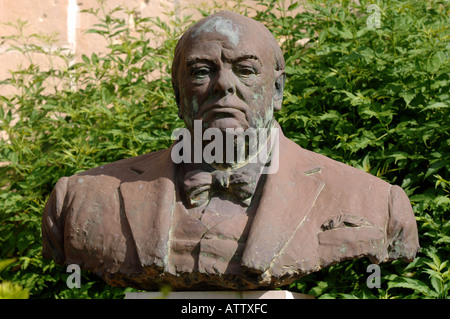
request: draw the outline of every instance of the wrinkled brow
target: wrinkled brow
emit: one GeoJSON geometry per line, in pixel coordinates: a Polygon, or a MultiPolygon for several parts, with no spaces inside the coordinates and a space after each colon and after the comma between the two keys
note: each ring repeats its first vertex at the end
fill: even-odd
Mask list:
{"type": "Polygon", "coordinates": [[[209,58],[211,57],[199,56],[189,56],[187,59],[187,66],[191,66],[194,64],[199,63],[203,63],[210,64],[215,62],[215,59],[209,58]]]}
{"type": "Polygon", "coordinates": [[[262,64],[260,60],[256,55],[250,54],[246,54],[237,57],[233,59],[227,59],[227,62],[231,63],[235,63],[246,60],[253,60],[257,61],[261,66],[262,64]]]}
{"type": "MultiPolygon", "coordinates": [[[[204,56],[200,56],[194,55],[196,56],[189,56],[187,59],[187,66],[192,66],[193,64],[200,63],[205,63],[209,64],[211,63],[215,63],[215,59],[213,59],[209,57],[204,56]]],[[[236,63],[247,60],[253,60],[257,61],[262,67],[262,64],[260,60],[256,55],[250,54],[246,54],[233,58],[226,58],[225,56],[224,60],[229,63],[236,63]]]]}

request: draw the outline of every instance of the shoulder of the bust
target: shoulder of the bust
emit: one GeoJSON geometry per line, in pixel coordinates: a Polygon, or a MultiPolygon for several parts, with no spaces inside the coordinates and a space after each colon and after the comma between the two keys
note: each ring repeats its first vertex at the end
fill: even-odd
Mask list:
{"type": "Polygon", "coordinates": [[[343,185],[349,185],[349,183],[357,187],[362,184],[370,184],[389,189],[392,185],[378,177],[360,169],[339,161],[318,153],[302,148],[296,144],[298,158],[301,162],[307,160],[309,163],[310,170],[303,172],[307,175],[313,174],[317,177],[329,183],[337,183],[343,185]]]}
{"type": "Polygon", "coordinates": [[[160,166],[166,163],[166,161],[160,159],[163,157],[165,158],[168,152],[170,153],[170,149],[163,149],[160,150],[133,157],[121,159],[114,162],[104,164],[78,173],[69,177],[69,181],[79,179],[99,178],[108,179],[117,179],[121,181],[128,181],[134,179],[145,171],[158,170],[160,166]]]}
{"type": "MultiPolygon", "coordinates": [[[[146,180],[149,176],[156,175],[162,171],[164,154],[168,150],[161,150],[134,157],[125,159],[103,165],[81,172],[71,176],[60,178],[56,184],[52,193],[48,206],[50,211],[55,207],[54,211],[64,211],[69,203],[72,210],[76,211],[86,203],[90,202],[99,204],[104,202],[104,208],[113,205],[111,201],[118,201],[119,190],[124,183],[133,185],[138,181],[146,180]],[[146,168],[145,173],[139,170],[146,168]]],[[[167,160],[165,164],[167,167],[167,160]]]]}

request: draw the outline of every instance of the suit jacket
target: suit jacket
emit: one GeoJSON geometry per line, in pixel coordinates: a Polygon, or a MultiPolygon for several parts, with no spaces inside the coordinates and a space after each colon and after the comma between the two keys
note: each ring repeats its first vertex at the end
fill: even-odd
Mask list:
{"type": "MultiPolygon", "coordinates": [[[[307,274],[344,260],[367,257],[376,263],[402,258],[411,262],[419,247],[416,221],[408,198],[402,189],[362,171],[300,147],[281,134],[279,141],[279,170],[267,176],[241,261],[244,276],[251,284],[238,286],[239,289],[273,287],[289,283],[307,274]]],[[[177,201],[175,165],[171,159],[171,148],[122,160],[89,170],[70,177],[60,178],[45,208],[43,219],[43,256],[54,259],[58,264],[78,264],[83,269],[94,271],[112,285],[132,286],[145,289],[155,289],[157,282],[166,280],[177,289],[189,289],[193,287],[192,280],[181,283],[177,275],[170,273],[168,257],[170,246],[171,218],[177,201]]],[[[206,281],[197,276],[197,283],[207,282],[220,287],[219,275],[209,274],[206,281]]]]}

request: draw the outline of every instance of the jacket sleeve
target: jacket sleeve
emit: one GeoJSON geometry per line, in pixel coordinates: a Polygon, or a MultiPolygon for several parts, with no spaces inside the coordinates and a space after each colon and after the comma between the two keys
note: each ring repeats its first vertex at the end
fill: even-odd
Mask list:
{"type": "Polygon", "coordinates": [[[42,253],[43,257],[54,259],[57,264],[64,264],[65,260],[64,243],[64,228],[65,210],[64,210],[66,199],[68,177],[62,177],[55,186],[45,207],[42,222],[42,238],[43,246],[42,253]]]}
{"type": "Polygon", "coordinates": [[[401,258],[406,261],[412,261],[419,249],[419,245],[417,225],[415,218],[409,199],[403,189],[396,185],[392,185],[390,190],[389,209],[389,220],[387,229],[388,253],[389,260],[397,259],[401,258]]]}

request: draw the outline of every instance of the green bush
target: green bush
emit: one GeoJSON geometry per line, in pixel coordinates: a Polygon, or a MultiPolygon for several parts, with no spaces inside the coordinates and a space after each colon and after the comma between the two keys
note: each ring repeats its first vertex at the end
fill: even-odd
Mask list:
{"type": "MultiPolygon", "coordinates": [[[[381,265],[381,287],[369,289],[366,285],[368,260],[344,262],[305,277],[285,288],[315,295],[320,298],[449,298],[450,269],[448,264],[450,247],[449,194],[450,143],[449,138],[449,52],[448,7],[445,1],[378,1],[376,9],[380,11],[380,25],[367,24],[376,12],[367,10],[371,3],[366,1],[310,1],[304,3],[307,10],[303,13],[294,13],[299,3],[283,1],[255,1],[258,12],[249,15],[266,24],[280,42],[285,55],[287,79],[283,109],[276,116],[286,135],[301,146],[354,166],[402,187],[410,197],[419,227],[421,250],[414,262],[409,264],[398,261],[381,265]]],[[[73,63],[73,56],[65,49],[45,50],[55,41],[55,37],[35,34],[25,37],[26,23],[22,21],[10,26],[13,35],[2,38],[13,50],[23,55],[25,64],[10,73],[10,77],[0,83],[1,87],[14,88],[15,94],[0,97],[0,130],[6,131],[8,138],[0,143],[0,203],[0,259],[17,258],[2,274],[3,278],[25,287],[33,298],[120,298],[132,288],[112,288],[90,273],[82,272],[82,289],[70,289],[66,287],[67,269],[41,257],[41,217],[46,200],[58,179],[102,164],[168,147],[173,129],[184,125],[178,118],[170,77],[170,65],[176,40],[192,22],[191,17],[176,18],[174,12],[167,12],[171,22],[141,17],[131,10],[117,8],[109,12],[103,8],[84,12],[97,17],[98,23],[88,31],[92,37],[103,38],[108,42],[108,52],[83,56],[81,62],[73,63]],[[34,64],[36,57],[45,57],[48,65],[34,64]]],[[[253,12],[237,0],[231,8],[242,13],[253,12]]],[[[219,10],[220,4],[199,10],[204,15],[219,10]]]]}
{"type": "MultiPolygon", "coordinates": [[[[29,297],[29,293],[27,289],[23,289],[20,285],[6,281],[1,280],[2,278],[0,277],[0,299],[28,299],[29,297]]],[[[12,258],[4,260],[0,260],[0,273],[11,264],[15,262],[15,258],[12,258]]]]}

